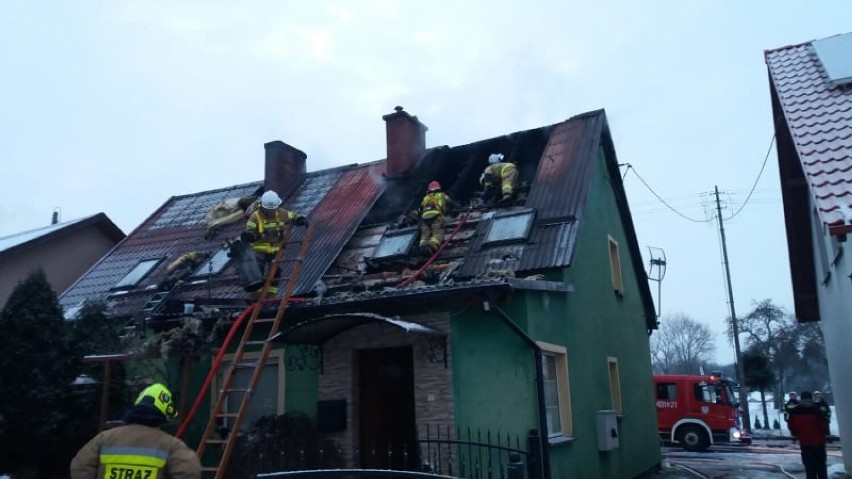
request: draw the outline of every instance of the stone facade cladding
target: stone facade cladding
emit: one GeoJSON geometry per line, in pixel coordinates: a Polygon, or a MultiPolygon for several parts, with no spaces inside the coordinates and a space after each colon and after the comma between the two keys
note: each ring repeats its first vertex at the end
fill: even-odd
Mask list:
{"type": "Polygon", "coordinates": [[[447,333],[446,349],[447,368],[442,361],[430,360],[430,352],[442,359],[441,348],[430,347],[429,336],[406,332],[396,327],[381,323],[369,323],[351,329],[329,340],[324,346],[323,359],[323,373],[319,376],[319,400],[346,400],[346,429],[329,437],[340,444],[347,466],[355,467],[356,461],[355,452],[359,436],[358,413],[359,409],[358,378],[358,351],[367,349],[411,346],[413,357],[414,392],[416,423],[418,427],[433,426],[440,424],[442,428],[454,426],[454,413],[452,389],[452,357],[450,349],[450,315],[446,313],[405,316],[400,319],[429,326],[447,333]]]}

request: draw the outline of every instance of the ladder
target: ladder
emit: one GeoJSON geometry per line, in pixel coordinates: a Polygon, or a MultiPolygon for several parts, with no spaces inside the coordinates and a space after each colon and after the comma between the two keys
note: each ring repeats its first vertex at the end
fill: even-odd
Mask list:
{"type": "Polygon", "coordinates": [[[218,395],[207,426],[197,449],[197,456],[202,460],[206,448],[211,445],[220,445],[222,454],[216,467],[202,467],[202,473],[207,475],[214,474],[215,479],[221,479],[225,477],[226,470],[238,436],[240,427],[247,412],[253,392],[257,385],[271,350],[271,341],[250,341],[254,324],[271,323],[268,339],[273,337],[278,331],[292,293],[295,287],[313,231],[313,227],[309,225],[301,239],[291,241],[293,226],[288,227],[278,252],[268,269],[267,275],[259,297],[247,322],[241,339],[219,387],[218,395]],[[285,262],[292,262],[293,266],[282,295],[274,319],[258,319],[276,271],[285,262]],[[232,387],[236,371],[254,368],[246,388],[236,388],[232,387]],[[217,430],[217,422],[224,419],[229,419],[230,430],[225,439],[213,437],[217,430]],[[260,356],[257,360],[243,361],[246,346],[261,346],[260,356]],[[242,395],[237,412],[224,412],[225,399],[230,395],[232,402],[234,397],[242,395]],[[298,247],[298,254],[293,258],[287,258],[287,251],[293,247],[298,247]]]}

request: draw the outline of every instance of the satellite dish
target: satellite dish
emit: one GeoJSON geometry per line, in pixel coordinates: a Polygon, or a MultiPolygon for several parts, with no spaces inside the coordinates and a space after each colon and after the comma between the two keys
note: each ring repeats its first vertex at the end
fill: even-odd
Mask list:
{"type": "Polygon", "coordinates": [[[661,311],[661,283],[665,276],[667,263],[664,250],[660,248],[648,246],[649,252],[649,267],[647,275],[649,280],[657,282],[657,317],[659,318],[661,311]]]}

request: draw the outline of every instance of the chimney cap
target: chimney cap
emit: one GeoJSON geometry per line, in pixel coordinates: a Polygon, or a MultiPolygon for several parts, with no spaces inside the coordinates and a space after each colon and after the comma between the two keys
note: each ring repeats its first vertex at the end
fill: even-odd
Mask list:
{"type": "Polygon", "coordinates": [[[395,112],[382,116],[382,120],[388,121],[400,117],[404,117],[418,125],[426,132],[429,128],[418,120],[417,116],[407,113],[402,106],[398,105],[394,107],[395,112]]]}

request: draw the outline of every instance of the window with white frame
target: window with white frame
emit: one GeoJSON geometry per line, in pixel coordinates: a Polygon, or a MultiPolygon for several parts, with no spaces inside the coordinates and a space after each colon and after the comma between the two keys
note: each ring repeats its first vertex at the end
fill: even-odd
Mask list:
{"type": "Polygon", "coordinates": [[[573,432],[567,357],[567,351],[564,347],[547,343],[537,342],[542,351],[542,362],[546,417],[548,437],[571,436],[573,432]]]}
{"type": "Polygon", "coordinates": [[[613,357],[608,357],[607,359],[609,383],[610,384],[611,400],[611,406],[613,410],[615,410],[617,415],[622,415],[622,402],[618,364],[617,358],[613,357]]]}
{"type": "Polygon", "coordinates": [[[131,271],[126,274],[112,289],[130,288],[135,286],[159,264],[162,258],[157,258],[155,259],[148,259],[138,262],[131,271]]]}
{"type": "Polygon", "coordinates": [[[205,277],[215,275],[222,271],[229,262],[230,260],[229,251],[225,249],[220,249],[197,269],[193,275],[194,278],[205,277]]]}
{"type": "Polygon", "coordinates": [[[613,289],[617,294],[622,295],[624,291],[623,288],[622,273],[620,260],[619,245],[617,241],[608,235],[608,247],[613,289]]]}
{"type": "MultiPolygon", "coordinates": [[[[279,349],[270,352],[257,385],[253,390],[247,413],[242,421],[241,429],[245,430],[251,427],[260,417],[284,414],[285,373],[284,358],[284,349],[279,349]]],[[[234,372],[234,376],[229,389],[247,389],[254,370],[254,366],[260,358],[262,352],[245,352],[239,366],[234,372]]],[[[223,413],[238,413],[244,392],[228,392],[223,405],[223,413]]],[[[224,379],[235,356],[231,354],[224,357],[212,388],[213,391],[220,391],[223,386],[224,379]]],[[[222,426],[228,428],[231,418],[224,418],[222,426]]],[[[215,402],[211,402],[211,410],[215,406],[215,402]]]]}

